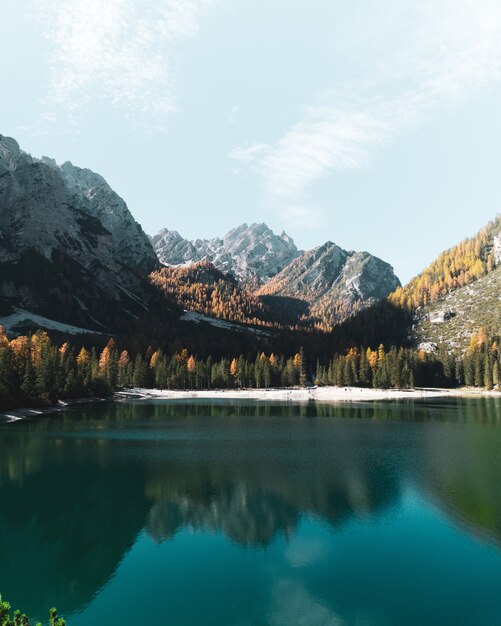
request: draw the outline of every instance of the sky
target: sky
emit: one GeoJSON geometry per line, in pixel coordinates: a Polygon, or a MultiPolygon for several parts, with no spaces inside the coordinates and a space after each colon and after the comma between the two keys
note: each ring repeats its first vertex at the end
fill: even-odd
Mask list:
{"type": "Polygon", "coordinates": [[[265,222],[278,233],[285,230],[303,250],[331,240],[346,249],[367,250],[391,263],[404,283],[421,270],[443,250],[474,233],[501,210],[501,2],[492,0],[265,0],[0,0],[0,134],[16,137],[22,148],[35,156],[45,155],[99,172],[126,201],[132,213],[150,235],[163,228],[176,229],[187,239],[220,236],[241,223],[265,222]]]}

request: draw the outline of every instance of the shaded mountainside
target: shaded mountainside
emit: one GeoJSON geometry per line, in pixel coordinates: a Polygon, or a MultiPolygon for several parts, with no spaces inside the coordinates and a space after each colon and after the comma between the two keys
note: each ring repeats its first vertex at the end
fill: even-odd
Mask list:
{"type": "Polygon", "coordinates": [[[109,332],[127,328],[146,317],[155,309],[157,314],[168,317],[176,310],[149,283],[146,273],[158,264],[148,239],[133,219],[123,201],[108,187],[103,179],[88,170],[81,170],[67,163],[62,170],[50,159],[37,160],[21,150],[14,139],[0,136],[0,293],[2,305],[1,314],[5,315],[19,309],[62,322],[96,331],[109,332]]]}
{"type": "Polygon", "coordinates": [[[186,240],[176,231],[162,230],[152,238],[152,243],[161,263],[168,266],[184,265],[205,260],[210,261],[218,269],[226,273],[231,273],[242,281],[260,285],[279,272],[293,260],[299,253],[293,241],[285,232],[278,236],[264,224],[253,223],[249,226],[244,224],[230,231],[222,238],[186,240]]]}

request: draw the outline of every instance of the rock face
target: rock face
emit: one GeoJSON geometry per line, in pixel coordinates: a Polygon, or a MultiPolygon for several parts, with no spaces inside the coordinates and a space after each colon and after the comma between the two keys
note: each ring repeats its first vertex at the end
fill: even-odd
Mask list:
{"type": "Polygon", "coordinates": [[[37,160],[21,150],[15,140],[0,135],[0,298],[3,308],[18,307],[56,320],[97,330],[114,330],[147,313],[151,303],[158,295],[147,280],[147,271],[155,267],[156,261],[153,250],[146,236],[132,218],[125,204],[97,174],[67,164],[61,169],[50,159],[37,160]]]}
{"type": "Polygon", "coordinates": [[[332,242],[328,242],[323,245],[304,253],[257,291],[257,295],[282,296],[304,300],[310,304],[312,314],[321,314],[328,323],[336,322],[336,318],[343,317],[355,310],[376,303],[400,286],[400,282],[389,264],[366,252],[347,252],[332,242]]]}
{"type": "Polygon", "coordinates": [[[272,278],[300,254],[292,239],[285,232],[278,236],[264,224],[255,223],[250,225],[244,224],[230,231],[222,238],[187,241],[176,231],[163,230],[151,239],[160,263],[170,266],[180,265],[207,260],[223,272],[230,272],[243,281],[257,280],[262,284],[272,278]]]}
{"type": "Polygon", "coordinates": [[[496,265],[501,265],[501,232],[494,237],[493,242],[493,254],[496,265]]]}
{"type": "Polygon", "coordinates": [[[135,221],[123,199],[114,192],[102,176],[87,169],[76,167],[70,162],[65,162],[60,169],[67,191],[72,202],[83,209],[89,214],[97,218],[112,235],[117,252],[123,262],[131,267],[144,271],[152,271],[158,264],[156,255],[148,238],[139,224],[135,221]]]}

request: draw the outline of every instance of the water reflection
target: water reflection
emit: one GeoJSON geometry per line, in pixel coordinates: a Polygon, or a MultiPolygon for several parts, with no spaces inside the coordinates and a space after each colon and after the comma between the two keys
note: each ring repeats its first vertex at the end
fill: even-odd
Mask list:
{"type": "Polygon", "coordinates": [[[84,607],[107,582],[144,527],[154,542],[167,542],[183,529],[209,531],[241,546],[268,548],[280,537],[291,539],[304,518],[314,518],[335,529],[354,521],[377,519],[383,512],[398,508],[403,493],[411,487],[426,495],[460,523],[495,540],[501,538],[501,497],[498,483],[501,470],[501,406],[498,399],[467,401],[346,405],[208,404],[123,403],[83,409],[46,419],[0,426],[0,589],[4,595],[36,617],[56,600],[62,613],[70,614],[84,607]]]}

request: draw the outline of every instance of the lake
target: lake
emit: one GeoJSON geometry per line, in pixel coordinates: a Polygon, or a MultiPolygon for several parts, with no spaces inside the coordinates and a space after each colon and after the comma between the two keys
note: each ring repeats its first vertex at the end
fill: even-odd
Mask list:
{"type": "Polygon", "coordinates": [[[66,413],[0,425],[0,592],[14,605],[39,619],[55,604],[72,626],[134,626],[150,624],[181,626],[448,626],[499,626],[501,622],[501,399],[487,398],[330,405],[241,402],[205,402],[127,401],[76,408],[66,413]]]}

